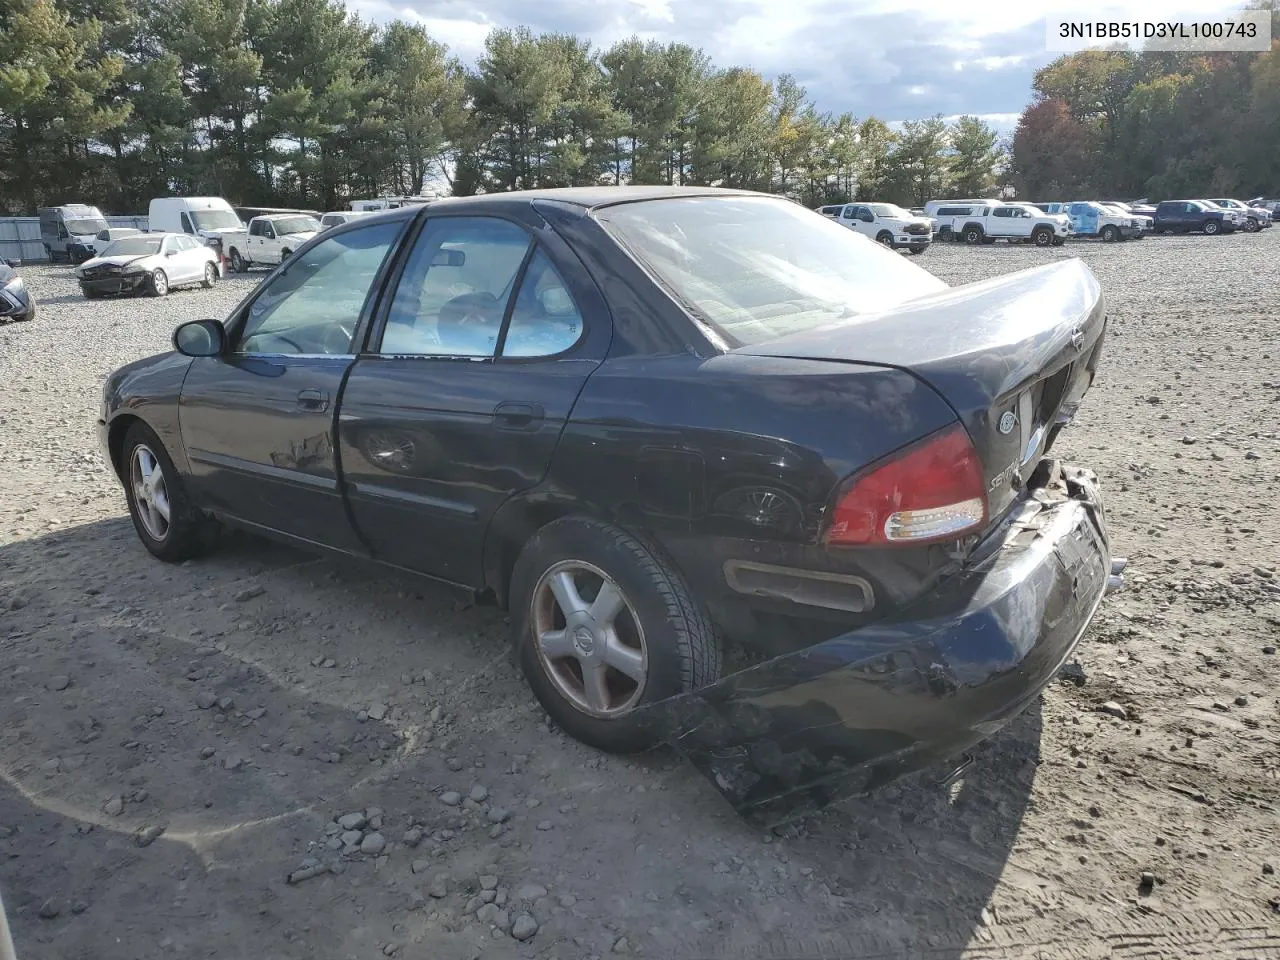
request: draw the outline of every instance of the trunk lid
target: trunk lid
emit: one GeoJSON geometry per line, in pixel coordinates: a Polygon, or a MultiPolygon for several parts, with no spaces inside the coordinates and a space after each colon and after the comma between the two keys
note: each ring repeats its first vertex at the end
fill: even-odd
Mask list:
{"type": "Polygon", "coordinates": [[[907,371],[931,387],[948,402],[968,431],[983,464],[992,522],[1011,504],[1091,384],[1099,361],[1105,325],[1105,302],[1095,276],[1081,261],[1073,259],[939,292],[834,325],[737,348],[736,353],[890,366],[907,371]]]}

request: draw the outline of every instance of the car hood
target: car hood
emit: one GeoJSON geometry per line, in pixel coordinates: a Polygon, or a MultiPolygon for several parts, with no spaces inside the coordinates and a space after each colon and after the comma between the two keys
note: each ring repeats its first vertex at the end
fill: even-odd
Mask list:
{"type": "Polygon", "coordinates": [[[145,268],[155,265],[151,261],[157,263],[163,259],[158,253],[150,255],[115,255],[107,257],[96,257],[84,262],[77,270],[81,271],[104,266],[123,267],[132,264],[139,264],[145,268]]]}
{"type": "Polygon", "coordinates": [[[305,231],[307,232],[294,233],[283,235],[277,238],[282,242],[290,242],[303,243],[316,236],[317,231],[305,231]]]}

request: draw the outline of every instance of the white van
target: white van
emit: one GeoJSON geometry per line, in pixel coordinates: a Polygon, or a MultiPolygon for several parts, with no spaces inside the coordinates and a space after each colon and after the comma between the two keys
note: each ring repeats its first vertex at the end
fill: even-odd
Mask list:
{"type": "Polygon", "coordinates": [[[224,271],[228,262],[243,252],[248,231],[229,203],[221,197],[169,197],[152,199],[150,203],[148,228],[149,232],[182,233],[193,236],[219,253],[224,271]]]}

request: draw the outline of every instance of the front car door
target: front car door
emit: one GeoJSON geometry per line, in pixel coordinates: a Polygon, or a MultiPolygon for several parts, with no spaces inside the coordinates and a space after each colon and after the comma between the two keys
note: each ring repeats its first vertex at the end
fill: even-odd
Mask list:
{"type": "Polygon", "coordinates": [[[334,451],[337,402],[343,381],[354,360],[354,344],[362,339],[386,273],[386,266],[410,217],[404,216],[330,234],[269,279],[228,322],[229,351],[222,357],[194,360],[182,387],[179,423],[191,468],[192,493],[201,505],[253,527],[274,531],[308,542],[356,552],[364,551],[345,514],[334,451]]]}
{"type": "Polygon", "coordinates": [[[426,220],[371,336],[369,349],[356,362],[343,393],[339,417],[340,453],[348,498],[355,523],[377,559],[471,587],[482,585],[484,535],[491,517],[505,500],[540,483],[582,386],[607,353],[612,327],[603,297],[565,242],[545,226],[491,217],[437,215],[426,220]]]}

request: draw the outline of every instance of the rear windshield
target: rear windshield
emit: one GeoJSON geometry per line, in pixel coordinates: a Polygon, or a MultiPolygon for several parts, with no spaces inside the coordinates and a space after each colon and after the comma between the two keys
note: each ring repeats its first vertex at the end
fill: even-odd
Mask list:
{"type": "Polygon", "coordinates": [[[294,217],[279,219],[272,221],[278,236],[297,234],[309,232],[318,232],[320,228],[319,222],[309,216],[294,217]]]}
{"type": "Polygon", "coordinates": [[[222,210],[207,209],[188,211],[196,230],[208,230],[241,228],[243,224],[237,215],[229,210],[222,210]]]}
{"type": "Polygon", "coordinates": [[[597,210],[597,219],[695,316],[707,322],[728,346],[754,344],[843,321],[946,288],[946,284],[896,253],[791,202],[762,197],[681,197],[624,204],[597,210]]]}
{"type": "Polygon", "coordinates": [[[102,256],[139,255],[151,255],[159,252],[163,237],[139,237],[128,237],[117,240],[108,246],[103,252],[102,256]]]}

